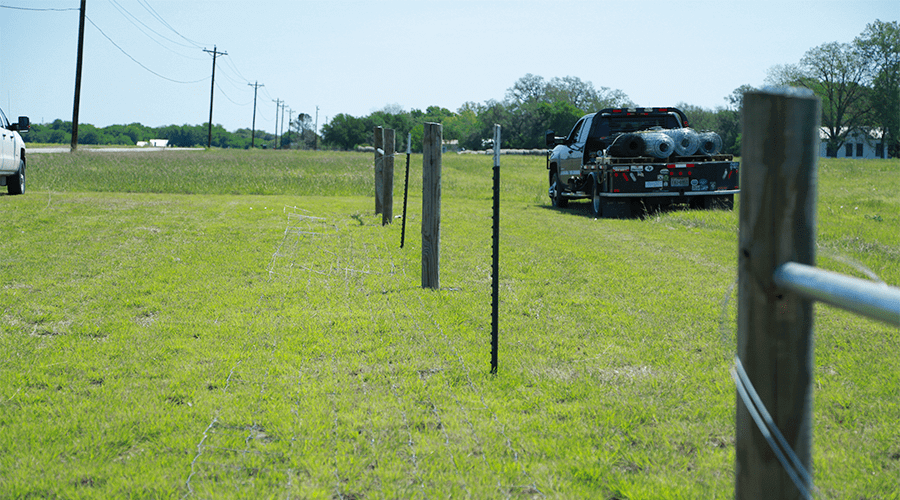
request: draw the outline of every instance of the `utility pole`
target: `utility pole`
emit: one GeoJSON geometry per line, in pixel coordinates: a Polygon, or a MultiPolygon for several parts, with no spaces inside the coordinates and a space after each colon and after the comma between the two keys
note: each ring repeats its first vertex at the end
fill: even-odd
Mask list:
{"type": "Polygon", "coordinates": [[[213,99],[214,95],[215,73],[215,64],[217,55],[227,55],[227,52],[218,52],[216,47],[214,44],[214,50],[210,51],[206,49],[203,49],[204,51],[213,55],[212,70],[211,96],[210,101],[210,112],[208,128],[208,143],[207,147],[210,148],[211,146],[211,134],[213,115],[213,99]]]}
{"type": "MultiPolygon", "coordinates": [[[[288,122],[288,128],[289,146],[290,148],[290,136],[291,130],[292,124],[291,126],[292,118],[292,111],[294,111],[290,108],[288,108],[289,121],[288,122]]],[[[282,117],[283,119],[283,114],[282,117]]]]}
{"type": "Polygon", "coordinates": [[[317,104],[316,109],[316,113],[315,128],[314,133],[315,131],[315,143],[314,150],[318,150],[318,117],[319,107],[317,104]]]}
{"type": "Polygon", "coordinates": [[[81,0],[80,13],[80,22],[77,59],[76,78],[72,126],[73,124],[72,132],[71,151],[77,150],[80,96],[83,54],[86,0],[81,0]]]}
{"type": "Polygon", "coordinates": [[[276,106],[275,127],[275,140],[273,149],[277,149],[278,147],[278,115],[281,104],[280,98],[273,101],[276,102],[276,106]]]}
{"type": "Polygon", "coordinates": [[[255,144],[255,121],[256,113],[257,95],[257,91],[259,87],[263,87],[264,85],[258,83],[258,81],[253,84],[247,84],[254,87],[254,100],[253,117],[252,126],[251,145],[251,149],[253,149],[255,144]]]}
{"type": "Polygon", "coordinates": [[[284,112],[285,107],[286,109],[286,104],[283,103],[281,106],[281,134],[282,138],[281,143],[281,147],[283,147],[284,124],[283,122],[284,112]]]}

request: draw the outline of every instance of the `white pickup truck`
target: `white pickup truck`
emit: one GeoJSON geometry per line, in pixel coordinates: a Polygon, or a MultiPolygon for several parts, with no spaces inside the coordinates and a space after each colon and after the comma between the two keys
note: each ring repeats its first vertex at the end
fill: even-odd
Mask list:
{"type": "Polygon", "coordinates": [[[28,132],[30,125],[28,117],[20,116],[17,123],[10,123],[0,108],[0,186],[7,186],[9,195],[23,194],[25,190],[26,147],[20,133],[28,132]]]}

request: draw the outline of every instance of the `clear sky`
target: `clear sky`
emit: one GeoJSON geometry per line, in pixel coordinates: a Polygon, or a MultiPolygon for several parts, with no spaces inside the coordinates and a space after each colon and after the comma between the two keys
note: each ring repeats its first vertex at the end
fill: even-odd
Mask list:
{"type": "MultiPolygon", "coordinates": [[[[204,49],[228,52],[217,59],[214,122],[230,130],[251,127],[254,89],[247,83],[260,82],[256,128],[273,132],[277,98],[294,111],[317,115],[320,126],[339,112],[361,117],[389,105],[422,109],[434,104],[454,111],[467,101],[503,100],[506,90],[528,72],[548,79],[573,75],[600,87],[623,90],[639,106],[665,106],[683,102],[708,108],[725,105],[725,97],[742,84],[762,85],[770,66],[798,62],[808,49],[831,41],[850,42],[875,20],[896,21],[900,16],[898,0],[802,1],[798,0],[712,1],[627,0],[609,1],[318,0],[87,0],[80,122],[103,126],[136,122],[152,126],[207,123],[209,116],[211,57],[204,49]]],[[[11,118],[26,114],[35,123],[72,119],[80,0],[0,0],[0,105],[11,118]],[[72,10],[42,11],[5,8],[72,10]]]]}

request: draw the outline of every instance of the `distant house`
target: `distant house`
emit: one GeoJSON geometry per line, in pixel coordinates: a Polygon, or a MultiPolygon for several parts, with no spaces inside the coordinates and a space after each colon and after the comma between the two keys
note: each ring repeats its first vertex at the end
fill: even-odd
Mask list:
{"type": "MultiPolygon", "coordinates": [[[[883,134],[880,129],[857,129],[848,135],[843,145],[839,148],[834,157],[839,158],[873,159],[880,158],[888,158],[885,145],[882,139],[883,134]]],[[[823,126],[820,130],[820,157],[828,157],[827,152],[827,131],[823,126]]]]}
{"type": "Polygon", "coordinates": [[[458,140],[442,140],[442,153],[453,152],[458,153],[460,149],[458,140]]]}
{"type": "Polygon", "coordinates": [[[164,139],[152,139],[149,141],[152,147],[158,147],[163,148],[167,147],[168,143],[168,140],[164,139]]]}

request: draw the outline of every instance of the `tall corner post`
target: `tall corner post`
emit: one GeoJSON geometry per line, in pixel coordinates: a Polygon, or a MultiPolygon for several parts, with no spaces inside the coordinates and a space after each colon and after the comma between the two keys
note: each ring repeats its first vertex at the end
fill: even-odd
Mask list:
{"type": "MultiPolygon", "coordinates": [[[[738,248],[738,292],[737,355],[762,403],[802,465],[811,471],[813,352],[812,334],[813,310],[812,302],[776,286],[773,274],[780,265],[790,261],[811,265],[815,264],[816,188],[820,102],[813,94],[796,89],[784,88],[746,93],[744,97],[739,243],[738,248]]],[[[742,398],[738,395],[736,405],[736,464],[735,499],[800,499],[800,492],[755,423],[742,398]]]]}
{"type": "Polygon", "coordinates": [[[439,271],[440,265],[440,231],[441,195],[442,139],[442,127],[440,123],[429,123],[424,125],[423,152],[423,202],[422,225],[422,288],[440,289],[439,271]]]}

